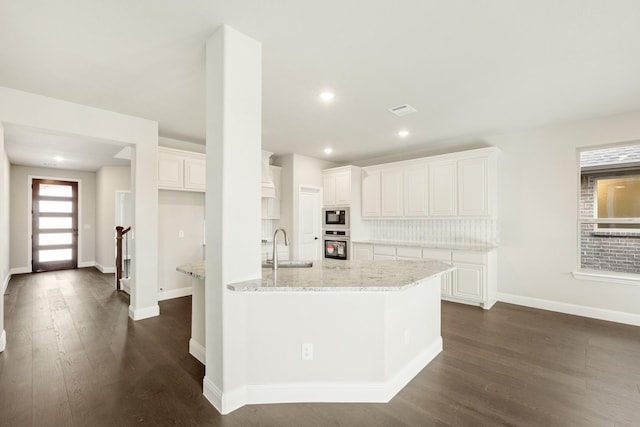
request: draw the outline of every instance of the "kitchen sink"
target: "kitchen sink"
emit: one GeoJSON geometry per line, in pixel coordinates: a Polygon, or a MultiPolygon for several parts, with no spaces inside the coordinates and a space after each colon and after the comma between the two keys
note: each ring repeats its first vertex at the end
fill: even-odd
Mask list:
{"type": "MultiPolygon", "coordinates": [[[[301,260],[295,261],[278,261],[278,268],[309,268],[313,266],[313,261],[305,261],[301,260]]],[[[263,261],[262,268],[273,268],[273,261],[263,261]]]]}

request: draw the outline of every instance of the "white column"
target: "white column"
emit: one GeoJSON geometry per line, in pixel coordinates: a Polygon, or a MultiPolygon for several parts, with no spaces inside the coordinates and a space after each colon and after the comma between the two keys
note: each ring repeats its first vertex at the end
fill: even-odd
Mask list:
{"type": "Polygon", "coordinates": [[[158,296],[158,202],[157,175],[157,138],[154,143],[137,143],[132,151],[131,168],[131,184],[133,200],[132,253],[132,279],[129,315],[133,320],[139,320],[159,315],[158,296]]]}
{"type": "Polygon", "coordinates": [[[8,250],[10,234],[9,223],[9,191],[8,178],[9,174],[4,143],[4,128],[0,122],[0,352],[4,351],[6,346],[6,334],[4,328],[4,286],[9,278],[9,254],[8,250]]]}
{"type": "Polygon", "coordinates": [[[204,394],[222,414],[227,413],[245,404],[245,317],[241,299],[225,288],[227,284],[260,277],[261,188],[261,44],[227,26],[222,26],[206,43],[207,114],[206,128],[207,160],[206,227],[206,281],[205,285],[206,335],[206,372],[204,382],[204,394]]]}

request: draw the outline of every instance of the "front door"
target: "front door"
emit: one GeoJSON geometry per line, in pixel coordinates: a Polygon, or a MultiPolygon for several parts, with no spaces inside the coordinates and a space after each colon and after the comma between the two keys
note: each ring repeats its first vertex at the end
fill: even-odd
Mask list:
{"type": "Polygon", "coordinates": [[[77,268],[78,212],[78,183],[74,182],[43,179],[32,179],[32,271],[37,272],[77,268]]]}

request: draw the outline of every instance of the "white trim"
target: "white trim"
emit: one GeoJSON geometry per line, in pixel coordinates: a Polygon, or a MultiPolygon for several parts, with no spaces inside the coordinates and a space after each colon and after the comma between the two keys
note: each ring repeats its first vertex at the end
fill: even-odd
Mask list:
{"type": "Polygon", "coordinates": [[[126,293],[129,295],[131,294],[131,278],[129,277],[127,278],[121,278],[120,281],[121,289],[126,293]]]}
{"type": "Polygon", "coordinates": [[[5,332],[4,328],[0,334],[0,352],[2,352],[5,350],[6,346],[6,330],[5,332]]]}
{"type": "Polygon", "coordinates": [[[10,272],[5,279],[2,285],[2,292],[0,293],[0,297],[5,294],[8,287],[8,285],[12,275],[11,272],[10,272]]]}
{"type": "Polygon", "coordinates": [[[16,268],[11,268],[10,273],[10,275],[32,273],[32,271],[31,267],[14,267],[16,268]]]}
{"type": "Polygon", "coordinates": [[[101,273],[108,274],[112,274],[116,272],[115,266],[107,267],[100,265],[102,264],[96,263],[95,262],[95,266],[101,273]]]}
{"type": "Polygon", "coordinates": [[[80,268],[96,267],[96,262],[94,261],[85,261],[83,262],[78,262],[77,267],[80,268]]]}
{"type": "Polygon", "coordinates": [[[206,354],[205,347],[201,344],[195,341],[192,337],[189,342],[189,353],[204,365],[206,360],[206,354]]]}
{"type": "Polygon", "coordinates": [[[160,301],[171,299],[188,296],[192,295],[192,287],[186,287],[182,288],[160,291],[159,290],[157,299],[160,301]]]}
{"type": "Polygon", "coordinates": [[[629,285],[640,286],[640,275],[629,273],[620,273],[604,271],[574,271],[572,273],[574,278],[579,279],[612,283],[629,285]]]}
{"type": "Polygon", "coordinates": [[[402,369],[390,378],[381,382],[345,383],[341,382],[329,383],[291,383],[252,385],[245,386],[223,393],[206,375],[203,382],[204,395],[222,415],[227,414],[247,404],[288,403],[311,402],[346,402],[387,403],[399,392],[442,351],[442,338],[438,337],[423,351],[402,369]]]}
{"type": "Polygon", "coordinates": [[[498,293],[498,301],[540,309],[580,316],[637,326],[640,326],[640,314],[630,313],[610,310],[554,301],[517,295],[502,293],[498,293]]]}
{"type": "MultiPolygon", "coordinates": [[[[221,390],[215,384],[209,377],[205,375],[203,382],[203,394],[208,401],[213,405],[218,412],[224,415],[232,411],[230,409],[226,412],[223,411],[223,406],[222,402],[223,398],[221,390]]],[[[240,405],[239,407],[244,405],[240,405]]]]}
{"type": "Polygon", "coordinates": [[[132,320],[136,321],[158,316],[160,315],[159,305],[157,304],[153,306],[136,309],[130,305],[129,308],[129,316],[132,320]]]}

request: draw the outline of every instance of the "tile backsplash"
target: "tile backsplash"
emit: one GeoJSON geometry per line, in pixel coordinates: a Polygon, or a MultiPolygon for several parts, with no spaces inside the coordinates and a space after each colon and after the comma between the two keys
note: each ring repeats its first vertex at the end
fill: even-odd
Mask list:
{"type": "Polygon", "coordinates": [[[449,243],[475,245],[497,245],[499,241],[499,229],[497,220],[487,219],[427,219],[405,220],[368,220],[370,239],[378,241],[395,241],[425,243],[449,243]]]}

